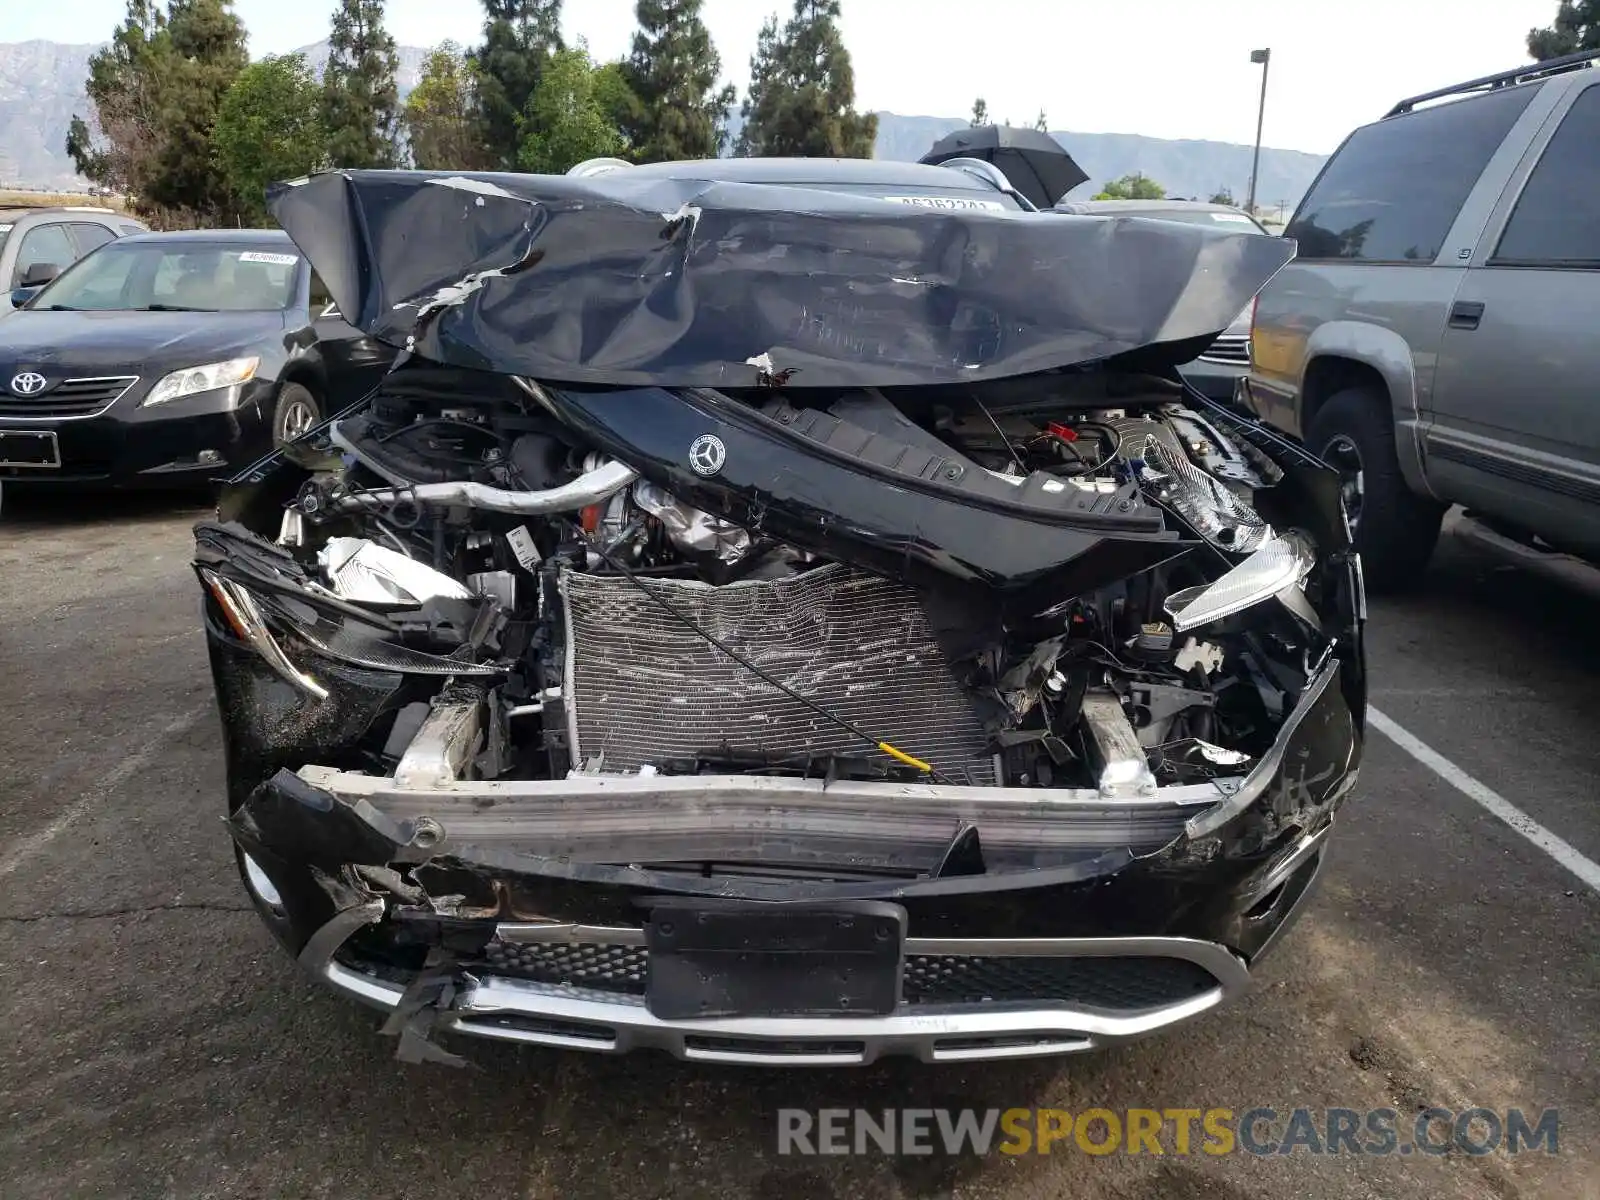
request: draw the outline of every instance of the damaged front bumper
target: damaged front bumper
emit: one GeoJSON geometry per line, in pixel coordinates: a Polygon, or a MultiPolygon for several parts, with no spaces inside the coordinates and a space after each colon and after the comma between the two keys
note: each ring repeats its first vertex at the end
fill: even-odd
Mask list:
{"type": "MultiPolygon", "coordinates": [[[[1176,937],[1127,938],[999,939],[909,938],[905,944],[908,971],[932,978],[942,975],[1058,975],[1061,989],[1085,997],[1016,1002],[901,1003],[890,1014],[864,1017],[748,1017],[672,1020],[654,1016],[644,997],[466,971],[448,983],[448,994],[422,992],[423,1006],[412,1006],[408,989],[346,964],[316,945],[300,956],[303,967],[341,992],[400,1017],[385,1030],[413,1042],[402,1046],[402,1058],[440,1058],[422,1049],[430,1032],[451,1032],[549,1047],[617,1053],[652,1047],[691,1061],[755,1065],[842,1066],[865,1064],[891,1054],[937,1062],[1040,1056],[1084,1051],[1143,1036],[1199,1015],[1243,990],[1249,980],[1245,961],[1215,943],[1176,937]]],[[[570,948],[573,956],[607,955],[620,963],[645,960],[642,931],[630,928],[501,924],[494,937],[505,947],[570,948]]],[[[375,900],[349,911],[346,920],[381,921],[384,903],[375,900]]]]}
{"type": "Polygon", "coordinates": [[[1091,1049],[1154,1032],[1196,1017],[1243,990],[1254,963],[1298,912],[1316,877],[1335,810],[1353,785],[1360,742],[1331,657],[1312,676],[1270,750],[1243,776],[1121,800],[1087,789],[1020,789],[733,776],[583,777],[547,781],[407,783],[317,766],[282,771],[252,793],[228,820],[265,918],[310,973],[343,993],[387,1011],[404,1058],[452,1059],[430,1040],[435,1032],[453,1032],[546,1046],[617,1053],[648,1046],[696,1061],[843,1066],[901,1054],[932,1062],[1055,1054],[1091,1049]],[[758,912],[777,906],[834,917],[888,907],[903,929],[891,1002],[861,1013],[769,1012],[701,1017],[665,1010],[650,981],[668,963],[651,915],[667,904],[758,912]],[[685,872],[636,864],[670,860],[678,838],[701,847],[766,842],[784,846],[886,842],[945,850],[939,870],[897,880],[836,872],[826,881],[775,872],[685,872]],[[594,862],[594,847],[643,836],[626,862],[594,862]]]}

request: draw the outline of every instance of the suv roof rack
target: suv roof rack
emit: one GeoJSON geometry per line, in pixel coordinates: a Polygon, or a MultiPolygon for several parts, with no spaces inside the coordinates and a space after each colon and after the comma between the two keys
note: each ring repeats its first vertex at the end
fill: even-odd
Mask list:
{"type": "Polygon", "coordinates": [[[1600,49],[1592,49],[1526,65],[1504,72],[1479,78],[1405,99],[1401,101],[1385,114],[1385,119],[1412,111],[1418,104],[1447,97],[1511,86],[1571,70],[1583,68],[1600,59],[1600,49]]]}

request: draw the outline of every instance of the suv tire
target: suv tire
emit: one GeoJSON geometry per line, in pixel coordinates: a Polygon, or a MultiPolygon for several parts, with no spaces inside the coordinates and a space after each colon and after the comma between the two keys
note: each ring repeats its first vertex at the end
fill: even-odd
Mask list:
{"type": "Polygon", "coordinates": [[[1423,575],[1438,538],[1445,506],[1412,493],[1400,470],[1387,398],[1369,388],[1356,387],[1336,392],[1318,411],[1308,427],[1305,442],[1309,450],[1339,470],[1366,582],[1376,591],[1397,590],[1415,583],[1423,575]]]}

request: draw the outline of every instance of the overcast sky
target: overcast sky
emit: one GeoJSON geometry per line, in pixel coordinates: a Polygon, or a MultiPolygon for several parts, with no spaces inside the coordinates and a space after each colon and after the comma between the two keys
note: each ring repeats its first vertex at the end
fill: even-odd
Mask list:
{"type": "MultiPolygon", "coordinates": [[[[1524,62],[1527,29],[1551,21],[1557,0],[1320,0],[843,0],[843,32],[855,64],[858,106],[910,115],[964,115],[976,94],[986,96],[992,118],[1029,124],[1043,106],[1053,129],[1252,142],[1261,69],[1248,62],[1252,48],[1272,48],[1264,140],[1266,145],[1327,153],[1354,126],[1376,117],[1401,97],[1524,62]]],[[[79,44],[108,37],[125,10],[123,0],[0,0],[0,43],[38,38],[79,44]]],[[[256,55],[283,52],[325,38],[332,0],[235,0],[256,55]]],[[[481,7],[475,0],[388,0],[388,27],[401,45],[429,46],[448,37],[469,45],[481,34],[481,7]]],[[[790,9],[790,0],[707,0],[703,10],[729,79],[743,90],[758,29],[766,13],[790,9]]],[[[625,54],[633,26],[633,0],[566,0],[564,22],[567,37],[585,37],[597,58],[625,54]]]]}

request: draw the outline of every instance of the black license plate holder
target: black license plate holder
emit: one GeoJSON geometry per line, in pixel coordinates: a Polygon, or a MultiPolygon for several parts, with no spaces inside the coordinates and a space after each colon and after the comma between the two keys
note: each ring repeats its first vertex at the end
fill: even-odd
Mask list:
{"type": "Polygon", "coordinates": [[[752,1017],[874,1016],[890,1014],[900,1001],[906,922],[903,907],[879,900],[810,905],[677,898],[654,903],[645,927],[649,972],[646,999],[651,1014],[662,1020],[752,1017]]]}
{"type": "Polygon", "coordinates": [[[29,431],[0,428],[0,467],[14,467],[44,469],[58,469],[61,465],[57,434],[53,431],[29,431]]]}

